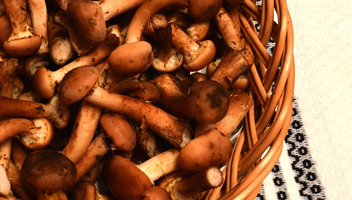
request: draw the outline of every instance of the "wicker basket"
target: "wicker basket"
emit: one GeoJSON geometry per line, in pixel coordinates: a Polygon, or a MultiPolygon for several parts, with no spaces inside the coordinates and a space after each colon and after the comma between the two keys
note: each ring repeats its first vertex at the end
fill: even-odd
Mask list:
{"type": "Polygon", "coordinates": [[[253,97],[255,101],[254,105],[250,109],[245,119],[245,126],[234,146],[233,153],[226,170],[224,170],[223,175],[227,179],[221,187],[209,191],[206,197],[207,200],[216,199],[254,199],[260,191],[263,181],[273,168],[281,155],[284,139],[288,131],[290,125],[292,113],[292,102],[294,87],[295,72],[294,67],[293,44],[293,29],[289,12],[285,0],[262,0],[261,4],[257,6],[255,0],[246,0],[240,4],[241,12],[240,18],[242,30],[245,37],[251,46],[257,59],[254,65],[248,70],[248,74],[250,81],[250,86],[249,95],[253,97]],[[274,40],[275,46],[272,55],[267,52],[266,47],[270,38],[274,40]],[[259,33],[254,27],[254,23],[258,23],[260,27],[259,33]],[[275,11],[277,14],[277,20],[274,20],[275,11]],[[226,191],[225,195],[222,191],[226,191]]]}

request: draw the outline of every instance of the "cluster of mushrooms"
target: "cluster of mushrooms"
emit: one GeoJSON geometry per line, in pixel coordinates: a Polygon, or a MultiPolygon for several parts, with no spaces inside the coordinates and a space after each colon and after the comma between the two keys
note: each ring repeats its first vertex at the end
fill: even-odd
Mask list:
{"type": "Polygon", "coordinates": [[[242,34],[239,19],[239,5],[244,2],[240,0],[130,0],[126,1],[108,0],[95,1],[87,0],[0,0],[0,199],[129,199],[204,199],[210,189],[219,187],[224,184],[223,169],[230,158],[235,138],[232,134],[240,125],[253,102],[246,92],[249,85],[247,69],[253,65],[254,57],[251,48],[242,34]]]}

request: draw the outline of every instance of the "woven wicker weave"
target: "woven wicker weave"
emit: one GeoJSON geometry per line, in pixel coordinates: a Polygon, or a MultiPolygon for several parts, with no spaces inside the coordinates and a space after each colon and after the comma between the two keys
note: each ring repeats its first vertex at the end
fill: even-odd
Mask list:
{"type": "Polygon", "coordinates": [[[281,155],[284,140],[290,125],[292,113],[292,102],[294,87],[295,72],[294,67],[293,44],[294,44],[293,29],[289,12],[285,0],[263,0],[260,6],[256,5],[256,1],[246,0],[240,4],[241,13],[240,16],[241,27],[245,37],[253,49],[256,59],[255,64],[248,70],[248,74],[250,81],[250,86],[249,95],[255,99],[255,103],[250,109],[245,119],[245,128],[240,134],[233,149],[233,153],[226,170],[222,173],[226,179],[223,186],[212,190],[208,194],[206,200],[219,199],[254,199],[260,191],[263,181],[273,168],[281,155]],[[271,56],[267,51],[266,46],[271,37],[275,43],[275,47],[271,56]],[[254,22],[259,23],[260,27],[259,33],[254,27],[254,22]],[[276,12],[277,14],[277,20],[273,19],[276,12]]]}

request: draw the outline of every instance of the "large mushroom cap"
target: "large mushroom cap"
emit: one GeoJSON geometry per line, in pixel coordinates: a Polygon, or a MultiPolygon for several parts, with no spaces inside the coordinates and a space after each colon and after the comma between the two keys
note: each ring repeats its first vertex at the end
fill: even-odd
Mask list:
{"type": "Polygon", "coordinates": [[[111,191],[114,195],[116,199],[125,200],[138,200],[142,199],[144,193],[148,188],[152,187],[152,183],[146,174],[141,171],[133,162],[128,159],[118,155],[117,154],[114,158],[107,163],[103,170],[103,176],[107,183],[111,191]]]}
{"type": "Polygon", "coordinates": [[[39,36],[35,35],[36,36],[21,39],[9,40],[4,42],[3,47],[6,52],[11,56],[16,57],[22,57],[31,55],[35,53],[39,48],[41,44],[41,39],[39,36]]]}
{"type": "Polygon", "coordinates": [[[191,16],[196,19],[204,21],[213,18],[218,12],[222,6],[223,2],[223,0],[208,0],[202,1],[194,0],[190,0],[189,3],[189,11],[191,16]]]}
{"type": "Polygon", "coordinates": [[[36,194],[36,191],[56,191],[60,190],[67,191],[71,189],[74,185],[77,173],[76,167],[72,161],[62,154],[56,151],[50,150],[40,150],[32,153],[27,156],[23,163],[22,168],[20,173],[21,177],[21,180],[26,188],[33,193],[36,194]]]}
{"type": "Polygon", "coordinates": [[[64,77],[58,88],[58,95],[61,103],[65,105],[70,105],[82,99],[90,90],[94,85],[98,79],[100,74],[98,69],[96,67],[92,66],[83,66],[74,69],[68,72],[64,77]]]}

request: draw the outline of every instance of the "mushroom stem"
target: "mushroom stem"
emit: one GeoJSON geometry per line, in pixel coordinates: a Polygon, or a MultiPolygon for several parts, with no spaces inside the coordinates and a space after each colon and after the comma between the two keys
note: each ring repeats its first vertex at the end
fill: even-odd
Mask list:
{"type": "Polygon", "coordinates": [[[51,101],[47,104],[40,103],[9,98],[0,96],[0,116],[23,117],[42,118],[46,118],[53,122],[54,125],[58,128],[63,128],[67,126],[69,120],[70,114],[70,108],[61,104],[56,96],[50,100],[51,101]]]}
{"type": "Polygon", "coordinates": [[[11,194],[12,193],[11,188],[11,184],[5,168],[3,167],[5,166],[0,165],[0,181],[1,179],[0,186],[0,195],[3,196],[7,196],[11,194]]]}
{"type": "Polygon", "coordinates": [[[87,150],[94,136],[97,127],[99,122],[100,117],[102,113],[102,109],[87,102],[83,100],[81,103],[80,108],[77,114],[73,128],[68,142],[62,151],[62,154],[69,158],[72,162],[76,164],[83,156],[87,150]]]}
{"type": "Polygon", "coordinates": [[[137,0],[123,1],[109,0],[105,0],[100,2],[99,4],[102,10],[104,20],[107,21],[113,18],[114,17],[119,15],[136,7],[143,3],[143,2],[147,0],[137,0]]]}
{"type": "Polygon", "coordinates": [[[183,66],[186,70],[191,71],[195,71],[203,69],[206,65],[210,64],[214,57],[216,52],[215,44],[210,40],[205,40],[198,42],[195,41],[181,29],[173,24],[171,24],[172,30],[172,42],[175,47],[181,51],[184,55],[184,59],[183,66]]]}
{"type": "Polygon", "coordinates": [[[132,19],[128,29],[125,42],[128,43],[132,43],[140,41],[142,34],[152,16],[154,16],[157,12],[166,7],[171,5],[184,8],[188,6],[188,1],[186,0],[147,0],[149,1],[144,1],[138,8],[135,13],[132,19]]]}
{"type": "Polygon", "coordinates": [[[27,21],[27,17],[26,10],[27,6],[26,4],[26,0],[14,0],[10,1],[6,0],[2,0],[6,13],[11,23],[11,34],[7,41],[4,42],[4,48],[6,52],[10,55],[14,57],[19,57],[31,55],[35,53],[39,48],[41,44],[41,38],[37,35],[33,34],[30,26],[27,21]]]}

